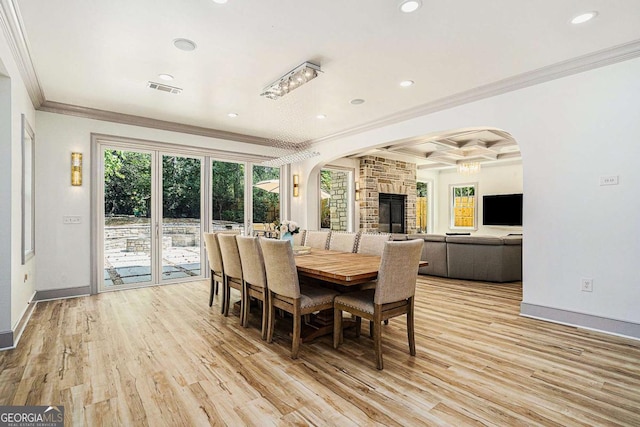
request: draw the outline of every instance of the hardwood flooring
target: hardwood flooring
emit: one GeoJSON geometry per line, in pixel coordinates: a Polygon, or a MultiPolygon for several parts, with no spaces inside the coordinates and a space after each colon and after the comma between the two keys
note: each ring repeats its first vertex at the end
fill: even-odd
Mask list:
{"type": "Polygon", "coordinates": [[[353,330],[345,332],[345,343],[334,351],[330,335],[302,345],[298,360],[289,359],[291,341],[285,320],[280,322],[271,346],[260,339],[259,310],[252,309],[250,328],[240,328],[237,316],[221,317],[219,295],[208,308],[208,281],[107,293],[95,296],[39,303],[17,349],[0,353],[0,405],[65,405],[66,425],[131,425],[156,426],[257,425],[405,426],[428,425],[554,425],[559,426],[640,425],[640,342],[520,317],[521,284],[492,284],[449,280],[420,276],[416,298],[416,357],[409,356],[404,317],[395,319],[383,328],[384,371],[376,370],[372,343],[366,329],[357,340],[353,330]]]}

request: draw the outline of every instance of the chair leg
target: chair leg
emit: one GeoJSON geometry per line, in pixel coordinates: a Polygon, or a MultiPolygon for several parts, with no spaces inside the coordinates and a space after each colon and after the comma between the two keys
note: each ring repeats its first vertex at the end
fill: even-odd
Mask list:
{"type": "Polygon", "coordinates": [[[385,325],[388,325],[389,323],[389,319],[385,319],[384,322],[385,325]]]}
{"type": "Polygon", "coordinates": [[[262,313],[262,319],[261,334],[262,340],[266,340],[267,336],[268,310],[268,294],[266,290],[266,289],[263,290],[262,313]]]}
{"type": "Polygon", "coordinates": [[[361,331],[362,319],[360,316],[355,316],[356,326],[356,336],[358,339],[361,335],[361,331]]]}
{"type": "Polygon", "coordinates": [[[369,321],[369,334],[370,338],[374,338],[374,323],[373,321],[369,321]]]}
{"type": "Polygon", "coordinates": [[[382,370],[383,368],[383,363],[381,343],[381,336],[382,322],[381,313],[379,308],[373,310],[374,312],[373,328],[374,334],[374,349],[376,357],[376,363],[377,369],[382,370]]]}
{"type": "Polygon", "coordinates": [[[227,290],[227,286],[226,277],[223,276],[223,279],[221,284],[222,290],[222,298],[220,306],[221,306],[221,314],[225,315],[225,311],[228,291],[227,290]]]}
{"type": "Polygon", "coordinates": [[[213,303],[214,292],[216,291],[216,282],[212,273],[211,280],[210,288],[209,301],[209,307],[211,307],[213,303]]]}
{"type": "Polygon", "coordinates": [[[336,350],[341,342],[342,344],[342,311],[338,309],[334,308],[334,319],[333,342],[333,346],[336,350]]]}
{"type": "Polygon", "coordinates": [[[246,328],[248,327],[248,317],[250,308],[250,304],[248,291],[248,287],[247,283],[243,280],[242,283],[241,302],[240,319],[240,325],[246,328]]]}
{"type": "Polygon", "coordinates": [[[292,349],[291,358],[295,360],[298,356],[298,354],[301,336],[301,317],[299,306],[300,305],[299,300],[294,303],[293,316],[293,334],[292,349]]]}
{"type": "Polygon", "coordinates": [[[414,326],[414,300],[412,296],[409,301],[407,312],[407,328],[409,347],[411,357],[416,355],[415,343],[414,326]]]}
{"type": "Polygon", "coordinates": [[[268,302],[268,314],[267,339],[267,343],[272,343],[273,334],[275,321],[275,308],[272,303],[273,295],[269,291],[268,302]]]}
{"type": "Polygon", "coordinates": [[[218,295],[219,286],[219,282],[217,280],[213,281],[215,282],[215,295],[218,295]]]}

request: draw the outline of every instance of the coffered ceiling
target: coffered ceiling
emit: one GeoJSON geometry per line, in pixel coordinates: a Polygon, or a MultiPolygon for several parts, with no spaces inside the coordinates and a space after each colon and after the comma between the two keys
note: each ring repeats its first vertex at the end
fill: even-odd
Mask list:
{"type": "MultiPolygon", "coordinates": [[[[229,0],[225,5],[208,0],[121,0],[99,1],[75,0],[0,0],[14,38],[24,37],[23,60],[33,68],[31,96],[38,108],[161,127],[237,140],[247,140],[273,145],[323,140],[484,97],[609,63],[640,55],[640,0],[548,0],[526,1],[502,0],[422,0],[422,7],[410,15],[399,10],[399,0],[335,1],[288,0],[229,0]],[[265,86],[306,60],[322,67],[318,77],[276,101],[259,96],[265,86]],[[569,20],[579,13],[597,9],[598,17],[584,24],[572,25],[569,20]],[[150,80],[182,89],[179,95],[147,88],[150,80]],[[178,37],[192,40],[197,47],[191,51],[178,50],[173,44],[178,37]],[[173,75],[173,81],[161,81],[159,74],[173,75]],[[398,83],[411,79],[415,84],[405,88],[398,83]],[[364,103],[353,106],[352,99],[363,99],[364,103]]],[[[381,149],[391,155],[420,157],[421,168],[443,167],[465,158],[494,160],[513,155],[513,140],[499,131],[486,130],[444,136],[436,139],[409,141],[381,149]]]]}

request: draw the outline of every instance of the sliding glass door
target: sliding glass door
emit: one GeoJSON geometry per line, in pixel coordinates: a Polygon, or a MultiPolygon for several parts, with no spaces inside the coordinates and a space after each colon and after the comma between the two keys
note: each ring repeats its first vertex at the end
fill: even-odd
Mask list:
{"type": "Polygon", "coordinates": [[[100,291],[137,287],[193,278],[203,277],[202,260],[202,207],[203,158],[151,151],[126,149],[113,146],[101,148],[102,191],[102,227],[103,279],[98,287],[100,291]]]}

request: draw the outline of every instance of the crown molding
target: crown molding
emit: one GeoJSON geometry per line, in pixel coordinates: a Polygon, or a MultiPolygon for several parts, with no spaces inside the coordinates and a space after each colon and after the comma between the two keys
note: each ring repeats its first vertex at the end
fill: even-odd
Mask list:
{"type": "MultiPolygon", "coordinates": [[[[91,108],[56,102],[47,100],[41,104],[38,110],[48,112],[117,123],[194,135],[266,146],[273,146],[273,141],[264,138],[214,129],[155,119],[139,116],[91,108]]],[[[292,145],[291,149],[298,147],[292,145]]]]}
{"type": "Polygon", "coordinates": [[[29,45],[25,36],[24,25],[18,9],[13,0],[0,0],[0,24],[6,36],[7,41],[25,85],[30,98],[35,108],[37,108],[45,101],[45,97],[32,62],[29,45]]]}
{"type": "Polygon", "coordinates": [[[307,148],[317,148],[319,144],[408,120],[476,101],[572,75],[636,58],[640,56],[640,39],[554,64],[462,92],[446,97],[363,124],[352,128],[310,141],[308,141],[307,148]]]}

